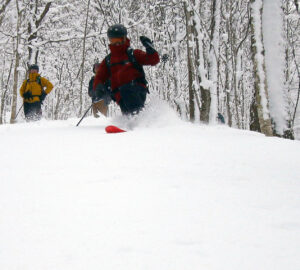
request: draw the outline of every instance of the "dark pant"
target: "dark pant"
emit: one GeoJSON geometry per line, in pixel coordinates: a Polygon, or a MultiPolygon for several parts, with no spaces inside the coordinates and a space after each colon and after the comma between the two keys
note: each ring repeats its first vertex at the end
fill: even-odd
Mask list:
{"type": "Polygon", "coordinates": [[[147,88],[137,83],[131,83],[124,85],[119,88],[121,99],[119,103],[121,110],[123,114],[136,114],[141,110],[143,109],[145,103],[147,92],[147,88]]]}
{"type": "Polygon", "coordinates": [[[28,103],[24,102],[24,112],[26,120],[33,121],[40,120],[42,115],[41,104],[41,102],[28,103]]]}

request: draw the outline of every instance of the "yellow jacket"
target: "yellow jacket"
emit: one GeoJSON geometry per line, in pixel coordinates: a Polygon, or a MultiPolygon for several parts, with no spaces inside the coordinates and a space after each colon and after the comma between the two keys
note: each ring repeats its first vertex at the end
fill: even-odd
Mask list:
{"type": "Polygon", "coordinates": [[[48,94],[50,93],[53,88],[53,86],[51,82],[46,79],[42,77],[37,73],[30,73],[29,76],[29,80],[25,80],[22,85],[20,89],[20,94],[22,98],[24,98],[23,96],[26,92],[30,91],[33,97],[29,99],[24,99],[24,102],[31,103],[37,102],[40,101],[40,96],[42,92],[42,88],[46,87],[45,91],[47,95],[48,94]],[[38,81],[38,77],[40,77],[40,78],[41,86],[38,81]]]}

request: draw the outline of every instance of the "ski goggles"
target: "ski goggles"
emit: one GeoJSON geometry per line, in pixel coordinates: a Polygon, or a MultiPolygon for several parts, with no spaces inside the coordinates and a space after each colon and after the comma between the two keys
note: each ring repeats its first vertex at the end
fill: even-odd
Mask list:
{"type": "Polygon", "coordinates": [[[111,45],[120,45],[124,44],[125,40],[125,38],[123,37],[113,37],[115,38],[110,38],[109,40],[111,45]]]}

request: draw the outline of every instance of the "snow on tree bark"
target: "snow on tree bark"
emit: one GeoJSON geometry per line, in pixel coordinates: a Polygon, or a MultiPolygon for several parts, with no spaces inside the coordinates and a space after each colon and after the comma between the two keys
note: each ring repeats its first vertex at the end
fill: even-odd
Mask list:
{"type": "Polygon", "coordinates": [[[211,96],[210,111],[209,119],[210,123],[215,123],[217,119],[218,107],[218,97],[217,93],[218,81],[218,72],[219,74],[218,65],[218,60],[219,38],[220,16],[221,0],[213,0],[212,8],[211,25],[211,36],[210,38],[211,42],[209,54],[209,60],[210,64],[209,73],[209,79],[212,83],[210,89],[211,96]]]}
{"type": "Polygon", "coordinates": [[[265,62],[264,49],[262,31],[262,16],[263,4],[262,0],[251,0],[251,26],[252,34],[251,38],[252,42],[252,54],[254,78],[254,82],[255,92],[252,109],[254,111],[252,115],[254,116],[252,128],[256,130],[261,132],[267,136],[272,136],[273,134],[269,112],[268,103],[268,94],[266,81],[265,62]]]}
{"type": "Polygon", "coordinates": [[[283,135],[285,130],[287,130],[287,114],[286,109],[287,105],[284,96],[284,72],[283,74],[284,66],[284,52],[282,34],[282,27],[281,0],[264,0],[263,17],[263,35],[264,39],[266,67],[269,101],[270,114],[275,126],[275,132],[280,135],[283,135]]]}
{"type": "Polygon", "coordinates": [[[194,63],[193,51],[194,53],[193,45],[194,41],[193,20],[193,12],[186,2],[184,2],[184,8],[186,19],[187,44],[187,54],[188,60],[187,58],[188,65],[188,69],[189,91],[189,109],[190,121],[194,121],[195,119],[195,104],[194,99],[195,87],[194,83],[195,79],[194,63]]]}
{"type": "Polygon", "coordinates": [[[20,61],[21,56],[20,55],[19,48],[21,36],[20,30],[22,21],[22,14],[23,10],[19,7],[18,0],[16,0],[17,12],[17,17],[16,34],[16,40],[14,53],[15,57],[14,75],[13,84],[12,103],[11,108],[11,112],[10,123],[15,123],[16,119],[17,96],[18,90],[19,69],[20,61]]]}

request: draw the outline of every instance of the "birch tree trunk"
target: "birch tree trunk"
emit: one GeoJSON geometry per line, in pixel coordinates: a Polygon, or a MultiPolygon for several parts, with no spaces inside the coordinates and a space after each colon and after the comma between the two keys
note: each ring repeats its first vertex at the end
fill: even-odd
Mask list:
{"type": "Polygon", "coordinates": [[[80,91],[80,115],[82,114],[83,106],[83,89],[84,73],[85,59],[86,49],[85,51],[86,44],[87,28],[89,13],[90,0],[88,0],[87,9],[87,11],[85,25],[84,33],[83,44],[82,58],[81,73],[80,91]]]}
{"type": "Polygon", "coordinates": [[[265,54],[266,63],[267,79],[269,91],[270,109],[270,114],[274,127],[274,131],[278,136],[282,136],[288,132],[288,126],[287,103],[285,98],[286,94],[284,91],[284,68],[285,60],[283,44],[283,25],[281,4],[281,0],[264,0],[263,19],[264,39],[264,43],[266,50],[266,56],[265,54]]]}
{"type": "Polygon", "coordinates": [[[228,126],[231,127],[232,127],[232,115],[231,108],[230,103],[231,105],[231,100],[229,88],[229,66],[228,68],[229,58],[228,47],[226,47],[225,52],[226,61],[225,70],[225,84],[226,102],[226,109],[228,121],[228,126]]]}
{"type": "Polygon", "coordinates": [[[188,69],[189,90],[189,109],[190,121],[194,121],[195,119],[195,103],[194,98],[195,88],[194,84],[195,78],[195,74],[193,60],[193,42],[194,38],[193,23],[192,19],[193,15],[193,11],[188,7],[186,2],[184,2],[184,8],[186,20],[187,43],[188,69]]]}
{"type": "Polygon", "coordinates": [[[5,103],[8,91],[8,86],[12,71],[13,63],[13,61],[11,61],[11,63],[7,80],[4,86],[4,81],[2,76],[2,84],[4,91],[1,97],[0,114],[0,124],[2,124],[5,122],[3,121],[4,111],[5,103]]]}
{"type": "Polygon", "coordinates": [[[18,86],[18,75],[19,75],[18,71],[20,60],[19,46],[20,42],[21,35],[20,30],[22,18],[22,10],[20,10],[18,2],[18,0],[16,0],[17,14],[17,21],[16,34],[17,32],[16,41],[16,45],[14,53],[15,55],[14,77],[13,90],[12,97],[11,114],[10,123],[15,123],[16,117],[17,98],[18,86]]]}
{"type": "Polygon", "coordinates": [[[251,108],[251,122],[250,129],[261,132],[267,136],[273,136],[272,128],[268,105],[268,94],[266,80],[265,62],[263,41],[262,32],[262,15],[263,5],[262,0],[251,0],[251,48],[253,65],[254,85],[255,92],[251,108]]]}
{"type": "Polygon", "coordinates": [[[209,78],[212,82],[210,89],[211,96],[210,113],[209,118],[209,122],[214,123],[216,122],[218,110],[217,90],[218,86],[218,62],[219,40],[219,34],[220,20],[220,16],[221,0],[213,0],[212,6],[211,25],[210,47],[209,56],[209,78]]]}
{"type": "Polygon", "coordinates": [[[195,41],[194,39],[195,47],[194,58],[196,70],[195,77],[197,85],[197,89],[195,89],[196,93],[199,93],[200,97],[200,101],[197,94],[195,95],[196,99],[200,112],[200,121],[205,123],[209,123],[210,111],[211,100],[210,87],[211,83],[208,79],[209,74],[207,65],[206,64],[208,61],[208,53],[206,47],[205,49],[206,43],[205,37],[208,30],[204,24],[203,26],[203,21],[201,18],[201,9],[204,1],[197,1],[193,3],[193,8],[196,15],[194,17],[194,31],[195,41]]]}

